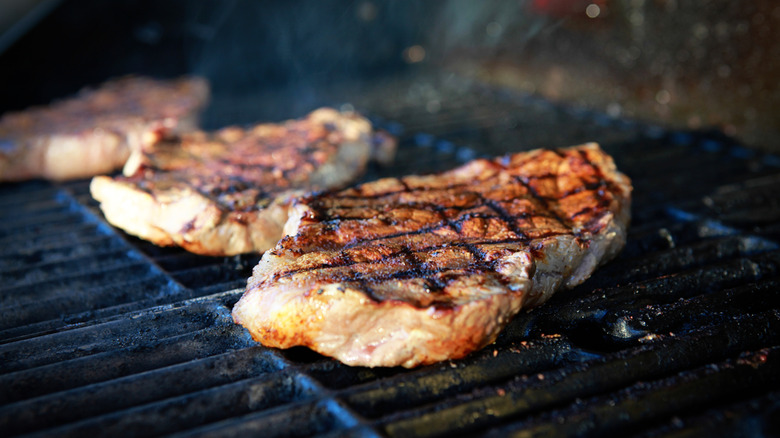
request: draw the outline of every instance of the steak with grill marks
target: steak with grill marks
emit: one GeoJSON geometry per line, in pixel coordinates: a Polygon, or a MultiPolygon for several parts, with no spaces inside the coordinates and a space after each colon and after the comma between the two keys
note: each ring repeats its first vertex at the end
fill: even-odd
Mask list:
{"type": "Polygon", "coordinates": [[[350,365],[411,367],[464,356],[489,344],[520,309],[541,304],[560,288],[570,288],[586,280],[597,266],[615,256],[624,245],[630,214],[631,180],[617,170],[611,157],[593,143],[565,149],[529,151],[491,160],[478,159],[456,169],[435,175],[382,179],[337,192],[309,196],[297,202],[285,227],[286,236],[273,248],[267,251],[255,269],[244,294],[233,310],[233,317],[258,341],[267,346],[283,348],[305,346],[350,365]]]}
{"type": "Polygon", "coordinates": [[[5,114],[0,120],[0,181],[17,181],[35,178],[64,180],[88,177],[113,171],[123,166],[133,150],[139,149],[144,142],[162,133],[196,130],[198,114],[209,98],[209,84],[202,78],[187,77],[171,80],[157,80],[143,77],[129,76],[109,81],[96,88],[82,90],[77,96],[42,106],[5,114]]]}
{"type": "Polygon", "coordinates": [[[394,150],[394,140],[388,136],[375,135],[369,121],[356,113],[343,113],[324,107],[302,119],[276,124],[259,124],[250,129],[231,127],[213,133],[195,132],[149,144],[128,160],[122,177],[97,176],[93,179],[90,189],[108,221],[127,232],[162,246],[177,245],[192,252],[205,255],[228,255],[265,251],[278,241],[288,214],[289,199],[307,192],[343,186],[360,176],[373,154],[389,160],[394,150]]]}

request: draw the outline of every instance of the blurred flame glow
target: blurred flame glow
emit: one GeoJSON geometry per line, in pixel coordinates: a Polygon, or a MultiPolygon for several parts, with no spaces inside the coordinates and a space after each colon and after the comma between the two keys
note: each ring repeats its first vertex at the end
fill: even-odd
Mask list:
{"type": "Polygon", "coordinates": [[[378,8],[373,2],[369,1],[363,1],[358,7],[356,12],[359,19],[365,22],[370,22],[374,20],[377,16],[378,12],[378,8]]]}
{"type": "Polygon", "coordinates": [[[409,63],[417,63],[422,61],[425,59],[426,53],[425,49],[419,45],[414,45],[404,50],[403,55],[404,60],[409,63]]]}
{"type": "Polygon", "coordinates": [[[671,99],[671,95],[669,91],[662,89],[656,93],[655,98],[658,103],[662,105],[666,105],[670,103],[671,99]]]}

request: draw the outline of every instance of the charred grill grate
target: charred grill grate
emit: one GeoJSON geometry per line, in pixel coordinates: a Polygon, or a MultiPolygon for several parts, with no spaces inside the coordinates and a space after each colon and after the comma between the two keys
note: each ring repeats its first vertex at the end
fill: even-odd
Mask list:
{"type": "Polygon", "coordinates": [[[165,435],[207,436],[260,434],[267,436],[427,436],[486,433],[497,436],[528,435],[638,434],[643,436],[777,434],[776,414],[780,405],[780,296],[780,205],[780,165],[775,157],[758,155],[714,133],[675,132],[573,108],[559,107],[538,98],[477,89],[472,84],[420,85],[386,84],[350,99],[353,105],[374,115],[376,122],[402,139],[396,166],[372,169],[366,178],[448,169],[471,158],[545,146],[564,146],[590,140],[600,141],[635,183],[634,218],[625,252],[580,287],[557,295],[542,308],[519,315],[491,346],[464,359],[414,370],[349,368],[303,348],[281,351],[261,348],[231,321],[230,313],[258,256],[211,258],[154,246],[117,232],[103,221],[84,181],[62,184],[35,182],[0,187],[0,302],[0,431],[4,436],[165,435]]]}

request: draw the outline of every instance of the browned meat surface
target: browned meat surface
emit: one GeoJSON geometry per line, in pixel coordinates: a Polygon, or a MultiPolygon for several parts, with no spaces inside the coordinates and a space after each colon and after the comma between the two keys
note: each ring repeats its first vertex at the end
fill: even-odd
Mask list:
{"type": "Polygon", "coordinates": [[[84,90],[74,97],[56,102],[48,106],[34,107],[23,111],[7,113],[0,118],[0,181],[16,181],[37,178],[63,180],[88,177],[113,171],[122,167],[133,149],[137,148],[153,134],[165,132],[182,132],[196,129],[198,114],[209,98],[209,86],[202,78],[182,78],[174,80],[157,80],[141,77],[125,77],[104,83],[97,88],[84,90]]]}
{"type": "Polygon", "coordinates": [[[492,160],[477,160],[451,171],[435,175],[383,179],[338,192],[310,196],[297,203],[285,228],[286,236],[263,256],[249,280],[245,294],[233,309],[234,320],[245,327],[256,340],[269,347],[305,346],[350,365],[411,367],[461,357],[490,343],[520,309],[541,304],[558,289],[573,287],[588,278],[596,267],[616,255],[624,245],[630,213],[631,180],[617,171],[611,158],[593,143],[567,149],[530,151],[492,160]]]}
{"type": "Polygon", "coordinates": [[[353,181],[361,175],[375,148],[384,152],[395,144],[388,138],[377,140],[381,145],[373,145],[374,133],[368,120],[354,113],[344,114],[327,107],[313,112],[305,118],[277,124],[260,124],[250,129],[231,127],[212,133],[198,132],[171,139],[165,139],[144,147],[142,151],[129,159],[124,170],[125,176],[116,177],[98,176],[91,183],[91,191],[109,222],[132,234],[160,245],[178,245],[192,252],[207,255],[229,255],[267,250],[282,236],[282,228],[288,217],[288,201],[292,196],[311,191],[339,187],[353,181]]]}

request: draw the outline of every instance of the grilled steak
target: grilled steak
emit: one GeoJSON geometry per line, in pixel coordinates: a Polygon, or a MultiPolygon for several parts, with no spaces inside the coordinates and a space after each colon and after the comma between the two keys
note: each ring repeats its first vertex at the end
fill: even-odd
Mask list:
{"type": "Polygon", "coordinates": [[[245,327],[256,340],[269,347],[305,346],[350,365],[411,367],[461,357],[488,344],[521,308],[542,304],[559,288],[570,288],[586,280],[597,266],[616,255],[623,247],[630,214],[631,181],[617,170],[611,158],[594,143],[566,149],[525,152],[493,160],[477,159],[457,169],[435,175],[383,179],[333,193],[308,196],[297,203],[285,228],[286,236],[263,256],[249,280],[245,294],[233,309],[234,320],[245,327]]]}
{"type": "Polygon", "coordinates": [[[264,251],[274,245],[282,235],[282,228],[288,217],[288,201],[293,195],[345,185],[361,175],[374,149],[381,152],[385,159],[393,145],[390,139],[381,136],[375,145],[370,121],[354,113],[343,114],[327,107],[313,112],[303,119],[277,124],[260,124],[250,129],[230,127],[214,133],[196,132],[150,144],[128,160],[122,177],[97,176],[93,179],[90,189],[109,222],[132,234],[162,246],[177,245],[195,253],[207,255],[232,255],[241,253],[264,251]]]}
{"type": "Polygon", "coordinates": [[[150,133],[165,131],[177,132],[196,129],[197,114],[208,100],[209,90],[205,80],[198,78],[182,78],[175,80],[157,80],[141,77],[125,77],[107,82],[95,89],[85,89],[76,96],[53,104],[5,114],[0,120],[0,180],[15,181],[37,178],[61,180],[89,177],[122,168],[133,148],[138,148],[150,133]]]}

